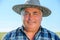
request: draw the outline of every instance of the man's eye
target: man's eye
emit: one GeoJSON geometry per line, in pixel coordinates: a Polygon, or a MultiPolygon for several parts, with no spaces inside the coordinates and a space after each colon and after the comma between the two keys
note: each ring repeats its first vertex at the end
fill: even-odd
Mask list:
{"type": "Polygon", "coordinates": [[[32,13],[35,15],[37,15],[37,12],[32,13]]]}
{"type": "Polygon", "coordinates": [[[28,15],[28,11],[27,13],[26,11],[24,15],[28,15]]]}

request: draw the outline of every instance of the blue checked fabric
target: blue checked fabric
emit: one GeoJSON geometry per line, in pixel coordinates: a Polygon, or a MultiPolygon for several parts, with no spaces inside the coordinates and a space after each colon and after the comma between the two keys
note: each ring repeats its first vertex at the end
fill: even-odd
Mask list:
{"type": "MultiPolygon", "coordinates": [[[[2,40],[29,40],[29,39],[24,32],[24,27],[23,26],[18,28],[17,29],[10,32],[5,35],[2,40]]],[[[60,40],[60,38],[54,33],[44,28],[40,27],[38,32],[36,34],[34,38],[34,40],[60,40]]]]}

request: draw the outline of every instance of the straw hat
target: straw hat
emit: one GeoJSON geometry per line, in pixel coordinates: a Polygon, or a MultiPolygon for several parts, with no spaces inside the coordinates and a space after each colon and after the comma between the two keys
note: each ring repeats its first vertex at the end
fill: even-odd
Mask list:
{"type": "Polygon", "coordinates": [[[50,15],[51,13],[51,11],[47,8],[43,6],[41,6],[39,0],[28,0],[24,3],[26,4],[21,4],[13,6],[13,10],[19,14],[20,16],[21,14],[21,10],[28,7],[39,7],[40,9],[41,11],[42,9],[43,17],[46,17],[50,15]]]}

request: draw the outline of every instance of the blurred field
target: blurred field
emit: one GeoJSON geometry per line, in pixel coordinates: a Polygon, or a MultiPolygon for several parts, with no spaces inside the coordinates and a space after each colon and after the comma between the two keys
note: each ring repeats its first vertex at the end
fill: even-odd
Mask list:
{"type": "Polygon", "coordinates": [[[56,32],[56,33],[60,38],[60,32],[56,32]]]}
{"type": "Polygon", "coordinates": [[[0,40],[1,40],[5,33],[6,35],[6,32],[5,32],[0,32],[0,40]]]}
{"type": "MultiPolygon", "coordinates": [[[[0,32],[0,40],[1,40],[5,33],[6,35],[6,32],[5,32],[0,32]]],[[[60,38],[60,32],[56,32],[56,33],[60,38]]]]}

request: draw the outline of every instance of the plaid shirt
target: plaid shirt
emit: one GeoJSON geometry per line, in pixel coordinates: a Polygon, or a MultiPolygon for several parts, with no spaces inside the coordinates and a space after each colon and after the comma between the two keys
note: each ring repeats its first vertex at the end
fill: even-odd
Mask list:
{"type": "MultiPolygon", "coordinates": [[[[18,28],[17,29],[12,31],[8,33],[7,32],[7,36],[6,34],[2,40],[29,40],[29,39],[24,32],[23,28],[24,30],[24,27],[20,27],[18,28]]],[[[60,39],[56,34],[52,32],[47,30],[47,29],[41,27],[37,33],[36,34],[34,38],[34,40],[60,40],[60,39]]]]}

